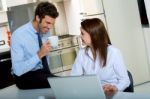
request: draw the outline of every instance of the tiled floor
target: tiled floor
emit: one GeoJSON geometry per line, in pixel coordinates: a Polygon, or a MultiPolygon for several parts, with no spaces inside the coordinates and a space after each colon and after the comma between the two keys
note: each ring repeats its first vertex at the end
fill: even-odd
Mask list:
{"type": "Polygon", "coordinates": [[[135,86],[134,89],[136,93],[146,93],[150,94],[150,82],[146,82],[148,83],[145,83],[141,85],[135,86]]]}

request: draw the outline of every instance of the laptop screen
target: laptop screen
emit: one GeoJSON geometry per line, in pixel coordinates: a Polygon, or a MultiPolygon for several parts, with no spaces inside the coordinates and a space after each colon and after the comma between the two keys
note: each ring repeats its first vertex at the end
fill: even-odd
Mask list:
{"type": "Polygon", "coordinates": [[[56,98],[57,99],[106,99],[101,84],[100,84],[97,76],[93,75],[88,75],[84,76],[74,76],[62,77],[58,77],[48,78],[48,80],[51,86],[52,90],[53,91],[56,98]]]}

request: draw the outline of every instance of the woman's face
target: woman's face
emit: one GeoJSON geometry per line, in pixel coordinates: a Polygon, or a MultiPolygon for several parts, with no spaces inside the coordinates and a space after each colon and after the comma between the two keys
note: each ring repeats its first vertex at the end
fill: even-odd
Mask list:
{"type": "Polygon", "coordinates": [[[89,46],[93,45],[91,43],[91,38],[88,32],[87,32],[82,28],[80,28],[81,32],[81,35],[82,43],[88,46],[89,46]]]}

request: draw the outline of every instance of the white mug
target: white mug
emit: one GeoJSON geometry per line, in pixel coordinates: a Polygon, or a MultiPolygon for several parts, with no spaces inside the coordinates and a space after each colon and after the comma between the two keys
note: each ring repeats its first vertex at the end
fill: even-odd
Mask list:
{"type": "Polygon", "coordinates": [[[48,40],[50,44],[52,47],[53,48],[57,48],[58,44],[59,41],[58,36],[52,36],[48,37],[48,40]]]}

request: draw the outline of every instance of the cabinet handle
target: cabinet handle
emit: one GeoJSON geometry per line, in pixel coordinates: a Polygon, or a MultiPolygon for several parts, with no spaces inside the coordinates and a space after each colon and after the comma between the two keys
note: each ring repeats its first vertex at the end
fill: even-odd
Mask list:
{"type": "Polygon", "coordinates": [[[5,41],[3,40],[1,40],[0,43],[0,45],[5,45],[5,41]]]}
{"type": "Polygon", "coordinates": [[[87,13],[83,12],[81,12],[80,15],[87,15],[87,13]]]}
{"type": "Polygon", "coordinates": [[[7,58],[5,59],[1,59],[0,62],[4,62],[10,60],[11,60],[11,58],[7,58]]]}

